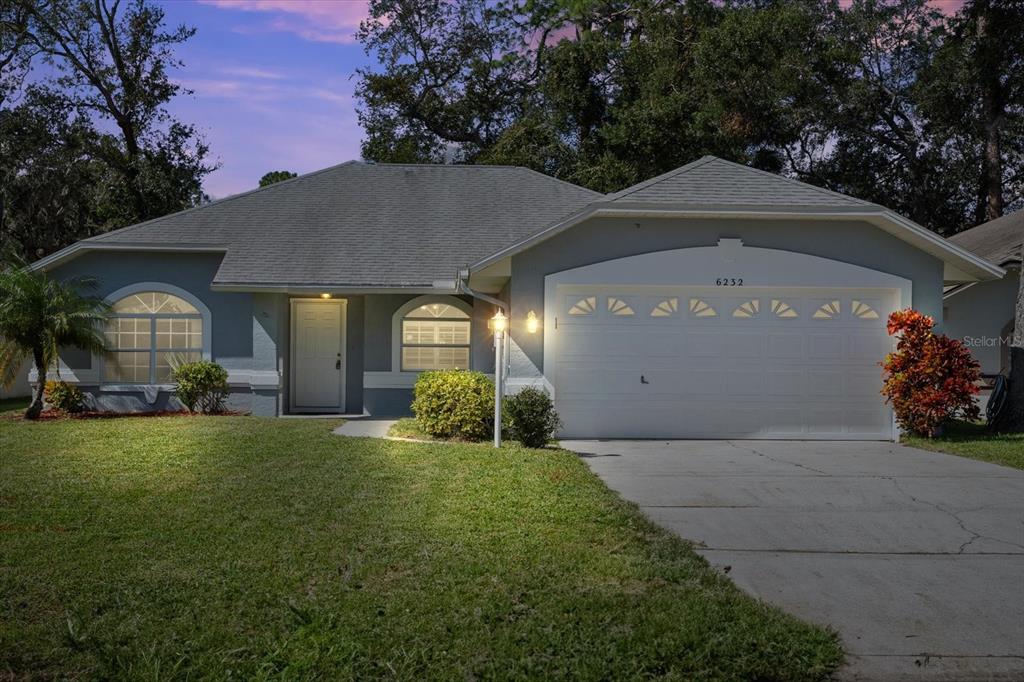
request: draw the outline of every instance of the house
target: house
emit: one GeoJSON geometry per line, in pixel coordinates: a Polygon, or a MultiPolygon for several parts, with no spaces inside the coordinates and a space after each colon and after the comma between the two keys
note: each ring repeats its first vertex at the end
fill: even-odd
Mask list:
{"type": "Polygon", "coordinates": [[[951,237],[949,241],[1007,270],[1009,275],[1001,279],[960,283],[948,287],[944,294],[943,313],[946,334],[963,341],[981,365],[983,374],[992,375],[1009,373],[1009,350],[1014,328],[1015,309],[1022,259],[1021,253],[1024,240],[1024,211],[1018,211],[977,226],[951,237]]]}
{"type": "Polygon", "coordinates": [[[705,158],[614,194],[604,195],[515,167],[348,163],[76,243],[36,264],[60,277],[95,275],[114,312],[107,329],[110,353],[95,357],[71,350],[62,355],[62,376],[81,385],[102,409],[163,409],[172,404],[170,369],[178,359],[211,358],[229,370],[233,406],[260,415],[316,413],[408,414],[412,387],[420,370],[439,368],[495,369],[487,322],[500,302],[510,316],[509,390],[535,384],[551,391],[568,437],[892,439],[894,418],[880,396],[880,362],[892,346],[884,325],[890,311],[909,306],[939,318],[944,283],[997,281],[1002,268],[878,205],[715,158],[705,158]]]}

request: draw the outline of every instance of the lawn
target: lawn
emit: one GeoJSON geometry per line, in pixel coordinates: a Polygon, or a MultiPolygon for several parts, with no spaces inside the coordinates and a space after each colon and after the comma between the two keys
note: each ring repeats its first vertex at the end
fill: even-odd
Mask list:
{"type": "Polygon", "coordinates": [[[923,449],[952,454],[1020,469],[1024,469],[1024,434],[996,434],[989,432],[983,424],[964,422],[955,422],[945,429],[943,437],[927,438],[910,435],[904,437],[904,444],[923,449]]]}
{"type": "Polygon", "coordinates": [[[275,678],[522,679],[526,678],[824,680],[842,657],[836,636],[747,597],[681,541],[654,526],[606,487],[568,452],[343,438],[330,433],[333,421],[245,418],[167,417],[30,423],[0,420],[0,678],[275,678]]]}

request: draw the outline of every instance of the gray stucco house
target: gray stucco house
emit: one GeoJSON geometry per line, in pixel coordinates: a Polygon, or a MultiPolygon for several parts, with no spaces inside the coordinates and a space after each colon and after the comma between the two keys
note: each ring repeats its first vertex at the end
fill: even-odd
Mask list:
{"type": "Polygon", "coordinates": [[[522,168],[348,163],[82,241],[37,263],[59,277],[94,275],[115,311],[107,330],[111,353],[98,357],[68,351],[62,358],[61,376],[80,384],[100,408],[161,410],[174,402],[168,376],[174,358],[209,357],[229,369],[233,406],[261,416],[311,412],[407,414],[417,372],[431,368],[467,368],[494,372],[493,350],[487,322],[500,302],[510,316],[509,390],[533,384],[549,389],[565,422],[563,435],[578,437],[707,437],[892,439],[892,412],[882,403],[878,363],[892,347],[884,325],[889,312],[910,305],[941,320],[943,284],[998,281],[1002,268],[880,206],[712,157],[707,157],[612,195],[602,195],[522,168]]]}
{"type": "Polygon", "coordinates": [[[951,242],[1007,270],[1007,276],[996,280],[958,283],[948,287],[944,294],[944,318],[946,333],[963,341],[981,365],[983,374],[992,375],[1009,372],[1009,343],[1012,338],[1024,240],[1024,211],[1017,211],[960,233],[950,238],[951,242]]]}

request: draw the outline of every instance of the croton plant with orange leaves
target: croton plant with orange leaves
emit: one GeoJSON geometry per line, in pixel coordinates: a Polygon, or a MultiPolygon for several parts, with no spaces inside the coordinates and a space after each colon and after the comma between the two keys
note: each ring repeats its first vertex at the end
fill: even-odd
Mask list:
{"type": "Polygon", "coordinates": [[[925,436],[936,435],[947,420],[958,417],[968,420],[977,420],[981,414],[974,398],[979,392],[980,366],[962,342],[934,332],[934,319],[911,308],[891,313],[887,325],[888,333],[898,337],[896,351],[888,355],[882,365],[885,372],[883,394],[892,405],[899,425],[904,429],[925,436]]]}

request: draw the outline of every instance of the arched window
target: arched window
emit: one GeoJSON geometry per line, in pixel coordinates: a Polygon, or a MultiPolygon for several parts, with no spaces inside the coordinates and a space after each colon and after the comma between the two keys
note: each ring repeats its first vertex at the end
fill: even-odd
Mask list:
{"type": "Polygon", "coordinates": [[[398,311],[400,318],[399,362],[401,371],[419,371],[441,369],[468,369],[470,364],[471,319],[466,306],[455,299],[417,299],[398,311]]]}
{"type": "Polygon", "coordinates": [[[113,301],[111,313],[106,325],[105,334],[107,353],[104,359],[102,376],[104,383],[133,384],[167,384],[172,382],[173,369],[183,363],[202,359],[204,348],[204,324],[203,313],[194,305],[180,296],[161,291],[147,290],[128,294],[113,301]]]}

